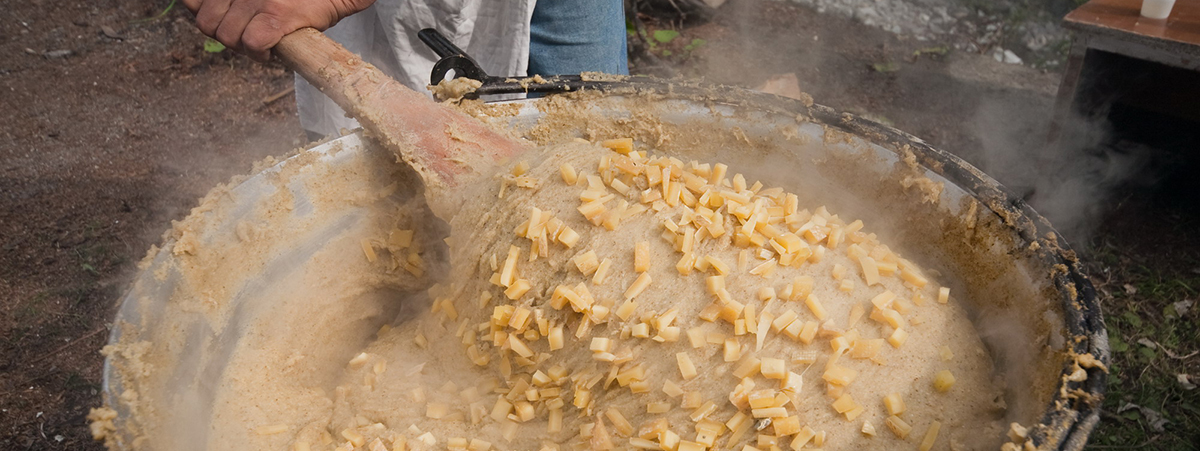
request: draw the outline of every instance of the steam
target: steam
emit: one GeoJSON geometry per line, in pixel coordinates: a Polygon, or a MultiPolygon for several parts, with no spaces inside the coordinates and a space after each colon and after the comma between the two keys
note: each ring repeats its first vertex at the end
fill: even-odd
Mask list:
{"type": "Polygon", "coordinates": [[[1152,150],[1147,146],[1114,139],[1111,125],[1100,115],[1090,118],[1073,115],[1062,123],[1056,137],[1052,136],[1051,111],[1040,111],[1030,116],[1030,107],[986,101],[978,110],[968,129],[980,142],[979,156],[964,155],[983,170],[1029,202],[1038,212],[1045,216],[1070,243],[1084,251],[1099,226],[1117,189],[1147,172],[1152,150]]]}
{"type": "Polygon", "coordinates": [[[1037,335],[1030,325],[1029,319],[1011,309],[989,309],[976,314],[972,321],[978,334],[990,353],[996,369],[1003,369],[996,374],[1002,384],[1006,387],[1003,400],[1006,421],[1019,422],[1025,419],[1036,418],[1038,411],[1045,407],[1037,402],[1036,398],[1020,392],[1017,387],[1030,381],[1038,380],[1032,376],[1038,365],[1032,360],[1042,355],[1037,348],[1040,344],[1029,338],[1037,335]]]}
{"type": "MultiPolygon", "coordinates": [[[[762,31],[764,18],[750,1],[735,1],[721,7],[722,24],[738,31],[722,41],[714,40],[699,73],[713,81],[760,86],[770,75],[797,75],[800,89],[813,95],[816,101],[845,111],[870,110],[896,118],[898,128],[932,139],[932,145],[958,154],[1031,203],[1075,247],[1085,250],[1120,188],[1150,173],[1151,148],[1119,140],[1100,110],[1092,117],[1072,117],[1060,124],[1056,142],[1050,143],[1051,125],[1054,115],[1054,77],[1031,76],[1029,70],[1007,65],[992,65],[989,58],[974,55],[969,62],[944,61],[935,69],[904,65],[893,77],[905,90],[928,98],[919,99],[899,95],[911,108],[906,109],[872,105],[871,93],[878,88],[869,89],[862,83],[885,83],[883,76],[867,77],[850,73],[840,77],[829,74],[842,70],[855,70],[843,60],[869,64],[878,60],[860,61],[859,45],[836,40],[845,34],[834,30],[846,20],[826,12],[828,19],[781,40],[762,31]],[[753,59],[765,41],[771,43],[773,58],[753,59]],[[752,63],[755,71],[729,71],[752,63]]],[[[825,6],[836,12],[831,2],[802,0],[810,5],[825,6]]],[[[854,0],[838,3],[864,5],[871,2],[854,0]]]]}

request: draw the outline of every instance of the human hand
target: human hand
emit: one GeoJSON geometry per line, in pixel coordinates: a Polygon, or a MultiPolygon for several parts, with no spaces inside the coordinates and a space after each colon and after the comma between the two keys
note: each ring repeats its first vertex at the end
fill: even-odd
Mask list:
{"type": "Polygon", "coordinates": [[[311,27],[321,30],[331,27],[341,19],[364,9],[371,5],[375,0],[182,0],[185,6],[196,15],[196,24],[202,32],[230,48],[244,52],[252,58],[261,61],[266,61],[270,56],[270,51],[283,36],[303,27],[311,27]]]}

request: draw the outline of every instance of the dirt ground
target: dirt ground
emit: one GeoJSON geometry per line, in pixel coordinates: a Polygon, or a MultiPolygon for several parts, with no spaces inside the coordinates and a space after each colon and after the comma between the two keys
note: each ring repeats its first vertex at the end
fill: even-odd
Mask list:
{"type": "Polygon", "coordinates": [[[178,10],[157,21],[130,23],[158,13],[167,2],[102,0],[92,1],[33,0],[6,3],[0,21],[0,109],[0,273],[0,449],[96,449],[84,421],[89,408],[99,405],[102,359],[98,352],[105,343],[117,300],[134,274],[136,263],[174,219],[182,218],[199,197],[215,185],[250,169],[252,161],[283,153],[303,142],[290,96],[265,107],[261,99],[290,86],[291,76],[278,66],[263,66],[229,54],[212,55],[202,51],[203,38],[178,10]],[[48,59],[42,53],[70,49],[70,56],[48,59]]]}
{"type": "MultiPolygon", "coordinates": [[[[292,76],[277,65],[260,65],[228,52],[206,53],[186,11],[176,9],[153,21],[167,0],[97,1],[33,0],[6,4],[0,19],[0,140],[0,449],[99,449],[87,431],[84,415],[100,402],[102,348],[118,299],[137,270],[135,264],[174,219],[180,219],[212,186],[248,171],[255,160],[284,153],[304,143],[291,95],[266,105],[262,99],[289,88],[292,76]]],[[[987,57],[939,51],[936,43],[905,41],[885,32],[783,3],[735,0],[712,23],[684,25],[650,21],[651,28],[680,28],[684,43],[703,38],[703,45],[662,58],[681,75],[752,87],[774,75],[792,73],[817,101],[893,124],[996,173],[1020,173],[989,152],[996,142],[1034,150],[1060,75],[997,63],[987,57]]],[[[1197,299],[1200,288],[1200,201],[1196,182],[1175,172],[1157,174],[1153,183],[1120,187],[1104,205],[1111,213],[1102,217],[1087,243],[1094,251],[1093,276],[1105,297],[1111,331],[1127,348],[1118,355],[1109,407],[1097,439],[1104,444],[1185,448],[1196,441],[1200,411],[1196,391],[1183,389],[1177,374],[1200,376],[1197,341],[1196,310],[1178,312],[1175,302],[1197,299]],[[1171,420],[1160,433],[1142,410],[1116,411],[1128,402],[1147,407],[1171,420]],[[1147,352],[1137,339],[1148,336],[1161,345],[1147,352]],[[1146,335],[1147,323],[1161,333],[1146,335]]]]}

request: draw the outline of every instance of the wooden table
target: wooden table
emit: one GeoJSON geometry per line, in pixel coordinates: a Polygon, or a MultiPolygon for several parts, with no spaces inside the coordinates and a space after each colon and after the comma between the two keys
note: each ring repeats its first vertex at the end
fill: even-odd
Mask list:
{"type": "Polygon", "coordinates": [[[1114,99],[1113,92],[1098,94],[1090,92],[1094,84],[1114,86],[1121,83],[1105,81],[1104,77],[1116,77],[1114,65],[1123,65],[1125,71],[1142,74],[1140,81],[1125,83],[1125,87],[1153,84],[1156,88],[1171,87],[1165,92],[1161,89],[1128,95],[1129,100],[1149,109],[1179,117],[1200,118],[1196,105],[1183,105],[1199,103],[1200,89],[1192,76],[1200,71],[1200,0],[1177,0],[1170,16],[1163,21],[1140,17],[1141,0],[1092,0],[1065,16],[1064,25],[1075,33],[1071,49],[1056,101],[1056,122],[1061,125],[1071,111],[1087,116],[1114,99]],[[1160,79],[1145,76],[1144,72],[1156,70],[1152,64],[1134,68],[1139,60],[1170,66],[1161,82],[1150,81],[1160,79]],[[1193,110],[1176,113],[1177,107],[1193,110]]]}

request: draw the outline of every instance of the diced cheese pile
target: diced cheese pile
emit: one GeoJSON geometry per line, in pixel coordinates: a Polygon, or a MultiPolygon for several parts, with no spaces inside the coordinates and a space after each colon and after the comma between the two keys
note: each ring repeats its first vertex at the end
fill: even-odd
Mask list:
{"type": "MultiPolygon", "coordinates": [[[[611,152],[598,153],[597,167],[577,168],[567,162],[557,166],[558,181],[529,176],[530,166],[522,161],[501,182],[500,197],[512,186],[531,190],[555,182],[578,188],[578,205],[574,213],[529,207],[526,220],[512,231],[518,239],[501,255],[490,255],[478,264],[491,269],[490,290],[463,299],[438,298],[432,310],[453,326],[465,357],[479,367],[496,370],[502,379],[490,390],[462,392],[466,411],[413,394],[428,418],[443,419],[456,415],[472,424],[497,423],[505,439],[512,440],[525,424],[538,424],[538,433],[574,435],[578,441],[560,449],[643,449],[668,451],[801,449],[837,446],[805,419],[802,407],[821,403],[871,440],[911,440],[909,447],[927,450],[936,445],[942,422],[910,419],[901,393],[866,400],[855,389],[866,383],[849,362],[863,361],[886,366],[888,354],[902,352],[920,318],[915,312],[949,303],[949,288],[936,289],[936,303],[926,303],[929,281],[920,268],[883,245],[859,220],[847,221],[823,208],[803,209],[798,195],[747,180],[723,164],[688,163],[635,150],[632,138],[602,141],[611,152]],[[702,285],[709,298],[678,301],[707,303],[694,318],[682,315],[680,307],[651,312],[638,301],[662,282],[651,276],[651,269],[665,267],[702,285]],[[659,219],[661,240],[675,253],[667,262],[651,253],[651,241],[635,240],[628,260],[588,247],[594,233],[621,233],[622,224],[645,214],[659,219]],[[714,377],[712,368],[700,368],[697,358],[710,346],[717,346],[730,391],[716,399],[687,387],[697,378],[714,377]],[[529,279],[532,266],[558,253],[574,256],[559,270],[579,273],[585,280],[570,285],[529,279]],[[845,253],[853,263],[771,284],[779,271],[817,263],[832,252],[845,253]],[[850,306],[849,318],[833,318],[828,301],[813,292],[825,284],[863,301],[850,306]],[[644,362],[636,351],[646,346],[668,347],[674,356],[671,371],[660,371],[661,362],[644,362]],[[646,397],[636,410],[601,403],[604,394],[623,390],[646,397]],[[733,278],[761,280],[752,298],[737,298],[730,289],[733,278]],[[558,363],[558,352],[575,352],[575,341],[591,358],[571,368],[558,363]],[[733,243],[737,258],[704,251],[703,243],[715,240],[733,243]],[[626,275],[619,298],[596,296],[593,291],[614,283],[618,274],[626,275]],[[769,339],[791,340],[797,352],[768,352],[763,345],[769,339]],[[482,309],[486,321],[473,324],[459,318],[463,309],[482,309]],[[824,384],[823,390],[804,386],[803,374],[812,371],[824,384]],[[566,215],[577,215],[595,230],[572,229],[566,215]],[[681,411],[691,424],[672,424],[665,415],[681,411]],[[882,288],[883,280],[895,280],[905,288],[899,292],[882,288]],[[867,411],[879,414],[877,422],[859,419],[867,411]],[[652,391],[667,395],[667,400],[649,397],[652,391]],[[637,425],[630,418],[652,418],[637,425]]],[[[411,448],[486,451],[495,446],[489,441],[459,437],[435,437],[426,432],[371,441],[370,424],[340,432],[343,439],[320,444],[297,442],[294,449],[359,449],[401,451],[411,448]]],[[[385,259],[376,249],[388,250],[393,265],[418,275],[425,268],[413,246],[412,231],[397,230],[386,239],[362,242],[367,260],[385,259]]],[[[946,396],[954,396],[953,353],[942,345],[940,369],[910,377],[946,396]]],[[[349,362],[351,369],[365,371],[372,359],[364,354],[349,362]]],[[[261,428],[263,435],[284,432],[285,425],[261,428]]],[[[419,334],[416,343],[424,348],[430,340],[419,334]]]]}

